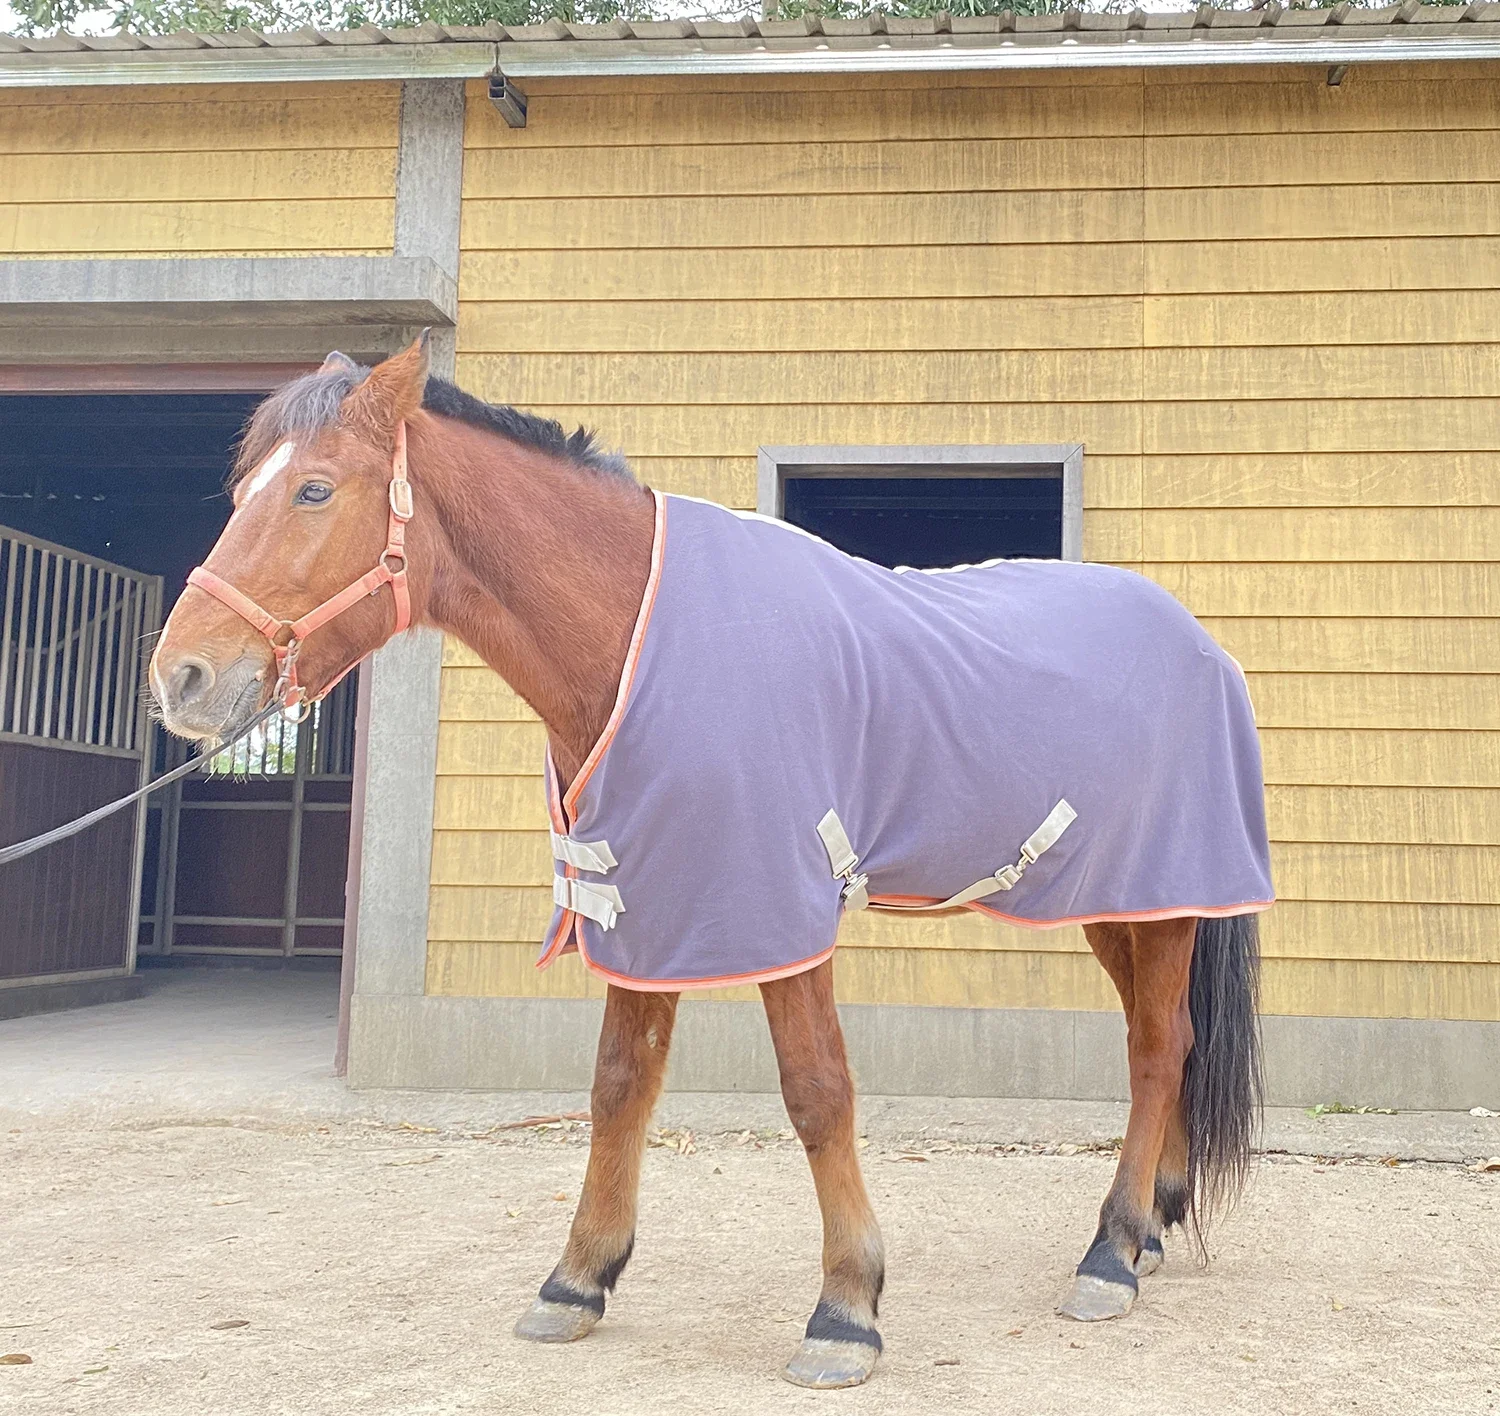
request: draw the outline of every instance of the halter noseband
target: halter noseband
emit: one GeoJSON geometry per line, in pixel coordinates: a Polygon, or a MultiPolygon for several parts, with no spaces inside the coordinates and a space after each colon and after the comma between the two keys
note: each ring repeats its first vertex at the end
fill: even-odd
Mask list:
{"type": "Polygon", "coordinates": [[[205,566],[198,566],[187,576],[187,584],[199,587],[238,614],[270,641],[279,675],[271,697],[279,699],[286,710],[301,709],[296,721],[303,721],[315,703],[333,689],[360,661],[352,662],[311,701],[297,678],[297,658],[306,637],[388,583],[392,587],[396,613],[395,634],[410,627],[411,611],[404,543],[406,524],[413,516],[414,504],[407,472],[406,426],[404,421],[397,424],[389,495],[388,540],[373,569],[294,622],[276,617],[205,566]],[[283,631],[288,637],[280,643],[283,631]]]}

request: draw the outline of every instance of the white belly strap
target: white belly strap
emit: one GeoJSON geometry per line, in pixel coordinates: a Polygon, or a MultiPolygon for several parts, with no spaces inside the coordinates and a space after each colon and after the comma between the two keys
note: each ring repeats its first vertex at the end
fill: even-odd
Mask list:
{"type": "Polygon", "coordinates": [[[845,880],[842,896],[846,909],[857,910],[867,908],[897,912],[927,912],[957,908],[1000,891],[1009,891],[1020,881],[1026,869],[1057,841],[1078,815],[1065,799],[1060,799],[1041,825],[1022,844],[1017,862],[1006,865],[941,902],[931,903],[901,903],[871,902],[868,893],[868,876],[855,872],[860,859],[835,811],[830,810],[818,824],[817,830],[827,852],[833,876],[845,880]]]}

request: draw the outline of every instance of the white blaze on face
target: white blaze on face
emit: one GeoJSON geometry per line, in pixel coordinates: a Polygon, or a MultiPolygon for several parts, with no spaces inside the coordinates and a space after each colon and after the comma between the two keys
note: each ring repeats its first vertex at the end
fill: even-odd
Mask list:
{"type": "Polygon", "coordinates": [[[241,510],[288,465],[295,453],[295,444],[289,440],[279,445],[264,461],[245,483],[243,492],[236,503],[236,511],[241,510]]]}

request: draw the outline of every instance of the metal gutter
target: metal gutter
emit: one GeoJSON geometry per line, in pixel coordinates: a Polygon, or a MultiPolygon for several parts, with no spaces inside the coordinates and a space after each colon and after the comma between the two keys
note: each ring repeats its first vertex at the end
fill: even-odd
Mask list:
{"type": "Polygon", "coordinates": [[[1135,30],[993,34],[876,35],[672,40],[601,39],[490,42],[454,41],[368,45],[326,43],[298,46],[0,52],[0,87],[63,87],[67,86],[484,78],[499,71],[512,78],[932,72],[990,70],[1138,69],[1180,66],[1327,64],[1464,61],[1500,58],[1500,25],[1444,25],[1445,34],[1402,34],[1407,27],[1382,27],[1379,35],[1361,35],[1353,24],[1320,30],[1275,28],[1135,30]]]}
{"type": "Polygon", "coordinates": [[[0,87],[58,87],[157,84],[217,84],[483,78],[495,70],[497,45],[491,42],[366,46],[321,45],[317,47],[236,49],[207,48],[172,50],[84,51],[0,54],[0,87]]]}

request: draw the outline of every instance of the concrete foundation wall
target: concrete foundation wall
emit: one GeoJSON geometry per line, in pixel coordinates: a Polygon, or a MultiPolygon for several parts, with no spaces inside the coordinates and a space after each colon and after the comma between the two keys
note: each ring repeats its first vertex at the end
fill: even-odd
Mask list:
{"type": "MultiPolygon", "coordinates": [[[[1129,1099],[1122,1014],[1064,1010],[1004,1010],[853,1004],[840,1009],[858,1087],[866,1094],[1061,1098],[1100,1101],[1129,1099]]],[[[462,998],[356,994],[353,1031],[361,1043],[351,1061],[349,1081],[354,1088],[399,1087],[577,1091],[589,1088],[603,1004],[595,1000],[462,998]]],[[[1411,1109],[1460,1110],[1494,1103],[1500,1079],[1500,1023],[1272,1016],[1264,1017],[1268,1105],[1299,1106],[1330,1102],[1411,1109]]],[[[777,1087],[777,1070],[762,1009],[755,1003],[687,1001],[679,1014],[667,1086],[683,1091],[769,1091],[777,1087]]]]}

